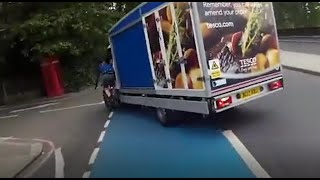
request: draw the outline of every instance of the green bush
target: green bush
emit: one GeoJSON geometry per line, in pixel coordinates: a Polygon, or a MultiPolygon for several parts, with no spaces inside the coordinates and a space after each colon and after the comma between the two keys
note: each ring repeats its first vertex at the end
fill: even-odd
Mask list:
{"type": "Polygon", "coordinates": [[[72,90],[77,90],[83,86],[85,86],[93,84],[94,78],[94,67],[97,63],[93,60],[97,57],[104,57],[105,55],[108,44],[108,30],[123,14],[114,10],[110,10],[110,3],[76,3],[71,6],[48,13],[38,13],[22,23],[15,26],[12,29],[13,36],[18,40],[11,46],[22,45],[21,53],[32,61],[41,61],[45,57],[56,56],[60,59],[62,66],[65,84],[66,88],[72,90]]]}

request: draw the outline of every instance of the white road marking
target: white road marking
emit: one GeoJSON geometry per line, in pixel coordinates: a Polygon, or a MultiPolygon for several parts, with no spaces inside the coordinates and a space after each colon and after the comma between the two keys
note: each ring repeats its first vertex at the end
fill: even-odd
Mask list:
{"type": "Polygon", "coordinates": [[[9,113],[16,113],[30,110],[42,108],[55,105],[60,104],[58,103],[47,103],[49,104],[45,104],[32,107],[23,109],[14,110],[9,113]]]}
{"type": "Polygon", "coordinates": [[[61,147],[55,150],[55,178],[64,178],[64,165],[65,165],[63,157],[61,150],[61,147]]]}
{"type": "Polygon", "coordinates": [[[110,120],[112,118],[113,114],[113,112],[111,112],[108,117],[110,120]]]}
{"type": "Polygon", "coordinates": [[[98,154],[99,150],[99,148],[95,148],[91,156],[89,161],[89,165],[92,165],[94,162],[98,154]]]}
{"type": "MultiPolygon", "coordinates": [[[[92,165],[94,163],[100,149],[99,148],[95,148],[89,160],[89,163],[87,164],[92,165]]],[[[109,118],[105,123],[104,126],[104,128],[107,128],[109,126],[110,122],[110,120],[108,120],[113,116],[113,112],[111,112],[108,117],[109,118]]],[[[102,142],[104,138],[105,134],[105,130],[103,131],[102,131],[98,139],[98,143],[102,142]]],[[[82,178],[89,178],[90,176],[91,171],[90,173],[90,171],[86,171],[83,175],[82,178]]],[[[105,102],[100,102],[103,103],[105,102]]]]}
{"type": "Polygon", "coordinates": [[[11,115],[9,116],[4,116],[0,117],[0,119],[14,118],[19,116],[17,115],[11,115]]]}
{"type": "Polygon", "coordinates": [[[67,110],[79,108],[83,107],[87,107],[92,106],[104,104],[103,100],[102,102],[89,104],[84,104],[82,105],[69,107],[56,109],[47,110],[39,111],[39,113],[45,113],[58,111],[67,110]]]}
{"type": "Polygon", "coordinates": [[[0,111],[7,110],[9,108],[4,107],[0,107],[0,111]]]}
{"type": "Polygon", "coordinates": [[[99,137],[98,142],[98,143],[102,142],[105,135],[105,131],[102,131],[99,137]]]}
{"type": "Polygon", "coordinates": [[[82,177],[83,178],[89,178],[90,177],[90,173],[92,172],[88,171],[84,173],[82,177]]]}
{"type": "Polygon", "coordinates": [[[104,125],[104,128],[107,128],[109,125],[110,124],[110,120],[107,120],[104,125]]]}
{"type": "Polygon", "coordinates": [[[248,150],[241,142],[237,137],[232,131],[228,130],[229,131],[224,131],[223,134],[225,136],[235,149],[255,176],[258,178],[271,178],[269,175],[261,166],[248,150]]]}
{"type": "Polygon", "coordinates": [[[9,137],[0,137],[0,144],[2,142],[10,139],[14,137],[11,136],[9,137]]]}

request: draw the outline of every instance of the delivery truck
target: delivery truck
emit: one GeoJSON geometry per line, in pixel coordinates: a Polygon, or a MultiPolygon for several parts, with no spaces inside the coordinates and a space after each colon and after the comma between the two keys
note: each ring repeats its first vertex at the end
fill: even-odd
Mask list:
{"type": "Polygon", "coordinates": [[[279,53],[279,45],[273,7],[271,2],[145,2],[134,9],[114,25],[109,32],[109,41],[112,48],[113,61],[116,73],[116,87],[119,93],[121,103],[149,106],[155,108],[160,121],[164,126],[171,123],[176,112],[189,112],[207,115],[218,113],[251,101],[283,90],[283,79],[279,53]]]}

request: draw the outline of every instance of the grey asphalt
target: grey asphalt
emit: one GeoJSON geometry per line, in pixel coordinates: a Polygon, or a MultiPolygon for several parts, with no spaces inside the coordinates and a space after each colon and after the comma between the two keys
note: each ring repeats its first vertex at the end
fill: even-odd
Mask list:
{"type": "MultiPolygon", "coordinates": [[[[64,176],[72,178],[77,177],[81,177],[88,167],[89,159],[94,148],[96,147],[98,139],[104,124],[107,117],[107,111],[103,104],[66,110],[40,114],[38,110],[42,110],[75,106],[100,102],[102,101],[101,92],[100,90],[92,90],[73,97],[59,101],[59,104],[44,108],[31,110],[19,113],[17,113],[19,116],[15,118],[0,119],[0,137],[8,137],[12,136],[16,138],[33,139],[41,139],[53,142],[55,148],[61,147],[61,149],[65,164],[65,168],[64,176]]],[[[55,160],[53,154],[49,159],[34,175],[34,177],[54,177],[55,173],[55,160]]],[[[14,107],[0,112],[0,116],[11,115],[9,112],[14,109],[14,107]]],[[[26,108],[29,106],[25,106],[22,108],[26,108]]]]}
{"type": "MultiPolygon", "coordinates": [[[[216,119],[212,120],[218,128],[232,130],[267,172],[273,177],[320,177],[320,172],[317,167],[320,167],[320,133],[319,129],[320,125],[319,116],[320,118],[319,104],[320,80],[318,76],[311,75],[289,70],[284,70],[285,86],[285,91],[262,98],[239,107],[234,110],[219,115],[216,119]]],[[[65,162],[65,177],[81,177],[88,166],[88,162],[104,124],[107,114],[103,105],[88,107],[42,114],[38,114],[38,110],[27,111],[19,114],[20,116],[16,118],[4,119],[0,120],[0,137],[12,136],[22,138],[36,138],[45,139],[54,142],[56,148],[62,147],[62,152],[65,162]]],[[[44,109],[58,108],[74,106],[89,103],[101,102],[100,91],[90,91],[87,94],[68,99],[53,107],[48,107],[44,109]]],[[[33,176],[35,177],[54,177],[54,157],[51,157],[49,161],[33,176]]]]}
{"type": "MultiPolygon", "coordinates": [[[[267,172],[273,177],[320,177],[320,158],[319,154],[320,150],[320,113],[319,109],[320,101],[320,77],[289,70],[284,70],[285,91],[271,95],[246,104],[235,109],[221,114],[212,121],[219,128],[232,130],[267,172]]],[[[88,162],[107,117],[107,112],[104,105],[99,105],[55,112],[41,114],[37,111],[47,109],[62,108],[100,102],[102,101],[100,91],[92,91],[92,90],[64,100],[58,100],[59,104],[41,109],[37,109],[19,113],[19,117],[4,119],[0,119],[0,137],[6,137],[10,136],[30,139],[35,138],[48,140],[53,142],[56,148],[61,147],[65,163],[65,177],[81,177],[88,166],[88,162]]],[[[280,45],[282,49],[289,51],[317,54],[319,48],[309,43],[285,43],[281,42],[280,45]]],[[[51,156],[49,160],[34,174],[34,177],[54,177],[54,156],[51,156]]],[[[16,108],[4,109],[0,110],[0,116],[11,115],[7,112],[16,108]]],[[[29,107],[33,105],[26,105],[23,108],[29,107]]]]}
{"type": "Polygon", "coordinates": [[[293,178],[300,177],[320,177],[320,158],[319,154],[320,150],[320,113],[319,109],[320,105],[320,81],[319,76],[314,76],[290,70],[284,70],[284,77],[285,89],[282,93],[277,93],[249,103],[221,115],[216,120],[217,126],[223,129],[228,129],[233,131],[271,177],[293,178]]]}

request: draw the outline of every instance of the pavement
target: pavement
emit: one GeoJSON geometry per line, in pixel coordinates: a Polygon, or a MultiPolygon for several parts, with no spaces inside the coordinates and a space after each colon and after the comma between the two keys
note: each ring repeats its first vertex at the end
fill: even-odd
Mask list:
{"type": "Polygon", "coordinates": [[[280,55],[282,64],[285,68],[293,70],[312,74],[316,75],[320,75],[320,39],[318,38],[312,38],[313,42],[309,42],[310,38],[308,39],[304,38],[289,38],[285,40],[280,40],[280,49],[281,47],[280,55]]]}
{"type": "Polygon", "coordinates": [[[293,52],[282,50],[280,55],[282,62],[283,67],[287,68],[288,69],[304,72],[316,75],[320,75],[320,55],[303,53],[295,52],[293,52]]]}
{"type": "Polygon", "coordinates": [[[320,41],[320,36],[318,35],[314,35],[316,36],[283,36],[279,37],[280,41],[283,42],[293,42],[298,43],[302,42],[307,43],[319,43],[320,41]]]}
{"type": "Polygon", "coordinates": [[[163,128],[156,120],[150,109],[139,110],[132,108],[123,109],[114,112],[112,120],[108,119],[108,113],[102,101],[101,91],[90,89],[80,92],[53,99],[44,98],[23,104],[0,107],[0,137],[8,137],[0,139],[0,166],[5,168],[0,169],[0,177],[68,177],[72,178],[85,176],[90,177],[255,177],[259,176],[252,164],[261,167],[257,172],[274,177],[320,177],[318,170],[320,160],[318,154],[320,147],[318,126],[319,106],[318,93],[320,89],[320,79],[312,74],[320,74],[319,43],[304,42],[280,41],[281,59],[284,67],[285,91],[246,104],[230,112],[223,113],[213,121],[191,114],[184,118],[180,126],[173,128],[163,128]],[[234,139],[239,139],[238,143],[226,136],[226,132],[232,132],[234,139]],[[252,156],[249,161],[245,159],[248,154],[252,156]],[[240,155],[247,149],[246,155],[240,155]]]}
{"type": "Polygon", "coordinates": [[[20,172],[31,162],[39,156],[42,152],[42,143],[35,143],[37,142],[32,143],[26,142],[22,143],[12,142],[7,142],[5,141],[0,143],[0,164],[2,164],[0,171],[0,177],[5,178],[10,178],[14,177],[20,172]],[[6,166],[3,165],[6,164],[6,166]]]}

